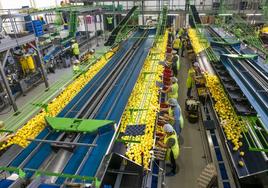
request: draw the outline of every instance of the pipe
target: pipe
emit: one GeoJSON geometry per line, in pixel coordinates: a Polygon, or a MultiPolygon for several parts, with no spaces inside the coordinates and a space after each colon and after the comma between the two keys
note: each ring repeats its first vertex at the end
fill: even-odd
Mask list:
{"type": "Polygon", "coordinates": [[[81,146],[94,147],[98,146],[96,144],[92,144],[78,143],[70,142],[54,141],[50,140],[34,139],[26,139],[29,141],[40,142],[44,143],[59,144],[70,145],[81,146]]]}

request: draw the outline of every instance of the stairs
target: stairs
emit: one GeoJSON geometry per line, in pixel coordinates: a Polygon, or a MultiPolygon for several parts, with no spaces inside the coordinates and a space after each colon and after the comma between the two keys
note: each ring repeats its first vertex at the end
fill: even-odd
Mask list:
{"type": "Polygon", "coordinates": [[[138,7],[139,6],[133,6],[133,7],[123,19],[112,32],[106,43],[103,45],[108,46],[112,46],[114,43],[118,34],[125,26],[129,20],[132,15],[138,7]]]}
{"type": "Polygon", "coordinates": [[[209,164],[205,167],[197,180],[198,184],[198,187],[201,188],[210,188],[215,187],[215,186],[217,183],[217,176],[216,167],[211,163],[209,164]]]}
{"type": "Polygon", "coordinates": [[[189,15],[189,23],[191,27],[191,28],[195,28],[195,24],[193,18],[193,16],[191,15],[189,15]]]}
{"type": "Polygon", "coordinates": [[[73,11],[71,11],[70,14],[69,29],[69,37],[75,37],[76,34],[78,21],[77,20],[77,12],[73,11]]]}
{"type": "Polygon", "coordinates": [[[161,24],[162,22],[160,30],[160,35],[164,35],[166,27],[167,17],[167,7],[164,7],[162,11],[162,20],[161,24]]]}
{"type": "Polygon", "coordinates": [[[197,10],[195,6],[196,5],[190,5],[190,7],[192,14],[194,20],[196,24],[201,24],[201,21],[197,10]]]}

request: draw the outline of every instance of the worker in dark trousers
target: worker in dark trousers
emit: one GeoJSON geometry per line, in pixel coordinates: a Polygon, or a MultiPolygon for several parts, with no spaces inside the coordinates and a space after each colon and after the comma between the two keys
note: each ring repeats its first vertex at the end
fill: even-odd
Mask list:
{"type": "Polygon", "coordinates": [[[108,31],[112,31],[113,27],[113,17],[112,16],[108,16],[106,17],[107,21],[107,27],[108,31]]]}
{"type": "Polygon", "coordinates": [[[160,109],[163,114],[164,115],[160,115],[159,118],[160,120],[164,120],[165,122],[169,122],[173,127],[177,134],[177,136],[180,136],[181,130],[182,130],[184,121],[183,118],[181,111],[181,109],[176,99],[170,98],[168,101],[169,107],[167,108],[162,108],[160,109]]]}
{"type": "Polygon", "coordinates": [[[188,71],[187,79],[186,83],[187,91],[187,97],[190,98],[191,96],[192,86],[193,88],[194,82],[195,71],[193,67],[192,65],[188,71]]]}
{"type": "Polygon", "coordinates": [[[179,56],[176,54],[174,54],[172,58],[172,70],[175,77],[177,77],[180,67],[180,65],[179,56]]]}
{"type": "Polygon", "coordinates": [[[168,40],[170,44],[172,44],[175,38],[174,34],[174,30],[173,32],[172,28],[169,28],[168,36],[168,40]]]}
{"type": "Polygon", "coordinates": [[[179,154],[179,146],[176,132],[175,131],[172,126],[173,125],[167,124],[166,123],[163,127],[165,134],[164,138],[163,138],[158,141],[158,145],[163,148],[165,148],[167,149],[166,158],[166,164],[171,167],[171,171],[166,173],[166,176],[174,176],[177,172],[177,168],[176,159],[178,158],[179,154]]]}
{"type": "Polygon", "coordinates": [[[184,51],[186,50],[187,46],[187,39],[186,38],[182,38],[181,43],[182,43],[181,48],[181,57],[184,57],[184,51]]]}
{"type": "Polygon", "coordinates": [[[173,49],[176,50],[177,54],[179,55],[180,50],[182,46],[181,39],[182,38],[178,37],[174,40],[173,45],[173,49]]]}
{"type": "Polygon", "coordinates": [[[196,73],[198,73],[200,69],[198,63],[194,61],[191,64],[191,66],[189,70],[188,69],[188,74],[186,83],[187,91],[187,97],[190,98],[193,96],[191,94],[192,88],[194,85],[195,80],[197,82],[199,81],[196,78],[196,73]]]}

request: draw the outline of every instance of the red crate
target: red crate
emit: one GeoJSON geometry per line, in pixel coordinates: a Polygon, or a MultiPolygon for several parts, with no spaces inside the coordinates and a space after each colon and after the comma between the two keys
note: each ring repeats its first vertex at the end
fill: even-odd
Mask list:
{"type": "Polygon", "coordinates": [[[165,73],[164,72],[163,77],[168,78],[172,77],[173,75],[173,73],[165,73]]]}
{"type": "Polygon", "coordinates": [[[167,47],[166,53],[171,53],[172,52],[172,48],[171,47],[167,47]]]}
{"type": "Polygon", "coordinates": [[[160,108],[168,108],[170,106],[168,104],[164,103],[160,103],[160,108]]]}
{"type": "Polygon", "coordinates": [[[164,72],[165,73],[170,73],[171,75],[172,71],[170,68],[165,67],[164,72]]]}

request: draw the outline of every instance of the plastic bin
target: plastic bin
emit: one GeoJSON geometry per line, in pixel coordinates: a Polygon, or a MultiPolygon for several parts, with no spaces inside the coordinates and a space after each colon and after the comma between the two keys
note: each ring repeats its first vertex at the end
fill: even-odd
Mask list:
{"type": "Polygon", "coordinates": [[[170,54],[172,52],[172,48],[171,47],[167,47],[166,53],[170,54]]]}
{"type": "Polygon", "coordinates": [[[164,103],[160,103],[160,108],[168,108],[170,106],[168,104],[164,103]]]}

